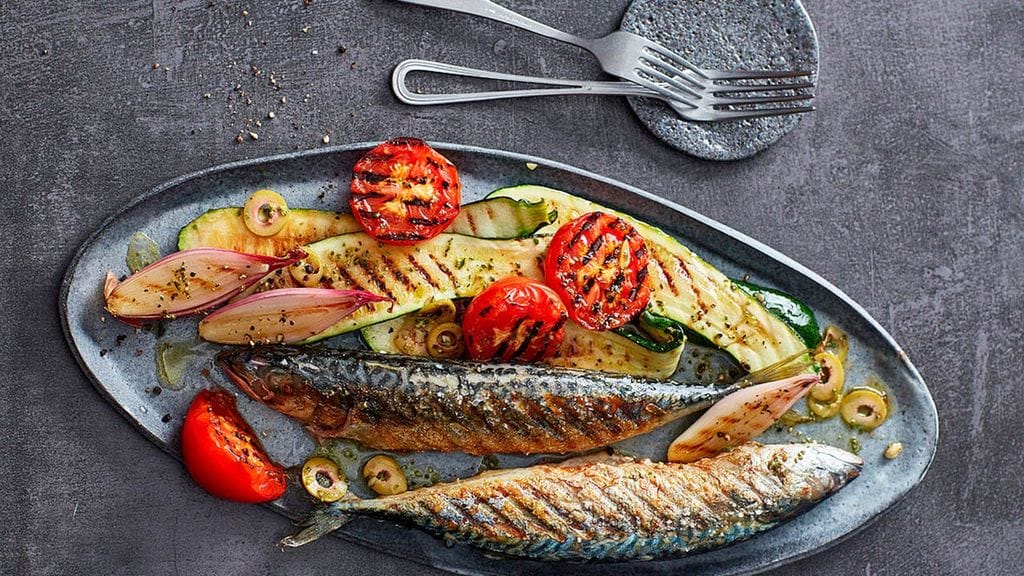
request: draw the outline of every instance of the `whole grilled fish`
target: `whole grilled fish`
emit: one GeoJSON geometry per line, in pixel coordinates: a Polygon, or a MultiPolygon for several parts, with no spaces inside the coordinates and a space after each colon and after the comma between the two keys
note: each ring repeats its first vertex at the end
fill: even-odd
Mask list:
{"type": "Polygon", "coordinates": [[[626,459],[549,465],[489,472],[472,478],[374,499],[340,501],[316,513],[307,529],[282,541],[285,546],[300,546],[340,527],[354,515],[368,515],[414,525],[451,541],[472,545],[494,552],[543,560],[636,560],[682,555],[734,543],[768,529],[824,499],[858,476],[864,461],[840,449],[822,445],[762,445],[749,443],[715,457],[688,464],[666,464],[626,459]]]}
{"type": "MultiPolygon", "coordinates": [[[[319,348],[260,347],[225,350],[218,355],[218,363],[229,377],[252,398],[301,422],[317,439],[345,437],[377,449],[407,451],[460,451],[471,454],[581,452],[635,436],[707,407],[740,388],[740,384],[718,387],[687,385],[623,375],[537,366],[432,360],[428,358],[381,354],[368,351],[319,348]]],[[[818,379],[814,374],[796,377],[808,388],[818,379]]]]}

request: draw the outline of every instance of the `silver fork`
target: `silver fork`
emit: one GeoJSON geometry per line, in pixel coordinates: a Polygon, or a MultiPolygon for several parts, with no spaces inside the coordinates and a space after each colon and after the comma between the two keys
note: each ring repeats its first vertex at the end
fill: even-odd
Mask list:
{"type": "MultiPolygon", "coordinates": [[[[487,0],[398,0],[406,3],[445,9],[483,17],[511,25],[588,50],[596,57],[605,72],[637,84],[651,91],[661,94],[666,101],[676,101],[692,109],[693,120],[711,120],[722,119],[714,114],[729,106],[749,104],[733,94],[779,90],[776,84],[744,85],[728,84],[737,81],[809,78],[811,71],[771,71],[709,70],[700,68],[659,44],[637,35],[620,30],[599,38],[589,39],[564,32],[533,20],[487,0]]],[[[797,89],[813,87],[813,82],[803,81],[783,85],[780,89],[797,89]]],[[[812,111],[811,107],[795,108],[791,113],[812,111]]]]}
{"type": "MultiPolygon", "coordinates": [[[[539,96],[576,95],[617,95],[661,98],[684,119],[697,121],[734,120],[799,113],[814,110],[810,106],[725,110],[699,110],[676,99],[668,99],[662,94],[631,82],[617,81],[607,82],[524,76],[469,68],[445,63],[416,59],[404,60],[396,66],[392,74],[392,89],[400,101],[413,105],[425,105],[444,104],[539,96]],[[412,90],[407,83],[407,75],[413,72],[426,72],[457,76],[554,86],[559,88],[538,88],[489,91],[421,94],[412,90]]],[[[738,103],[753,105],[811,99],[814,95],[805,93],[734,99],[738,103]]],[[[760,91],[768,92],[765,87],[760,87],[760,91]]]]}

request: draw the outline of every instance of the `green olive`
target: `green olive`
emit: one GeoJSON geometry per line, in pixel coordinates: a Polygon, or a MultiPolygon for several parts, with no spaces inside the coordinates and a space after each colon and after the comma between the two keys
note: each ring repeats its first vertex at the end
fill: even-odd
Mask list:
{"type": "Polygon", "coordinates": [[[418,356],[430,355],[428,343],[428,338],[432,330],[439,325],[454,322],[456,317],[456,309],[454,303],[450,300],[438,300],[428,304],[418,312],[409,316],[395,332],[392,337],[392,342],[399,351],[404,354],[418,356]]]}
{"type": "Polygon", "coordinates": [[[828,402],[822,402],[817,400],[811,396],[807,396],[807,405],[810,412],[818,419],[827,419],[832,417],[839,413],[841,404],[838,396],[835,400],[828,402]]]}
{"type": "Polygon", "coordinates": [[[335,462],[327,458],[319,457],[312,457],[303,464],[301,476],[303,485],[308,493],[319,501],[326,502],[334,502],[340,500],[347,492],[348,487],[346,478],[335,462]]]}
{"type": "Polygon", "coordinates": [[[363,476],[366,480],[368,487],[379,495],[385,496],[399,494],[407,491],[408,487],[406,478],[398,464],[393,458],[383,455],[378,455],[367,461],[363,468],[363,476]]]}
{"type": "Polygon", "coordinates": [[[281,231],[287,222],[289,211],[287,204],[281,195],[269,189],[261,189],[253,193],[245,203],[242,213],[245,225],[249,231],[256,235],[265,237],[272,236],[281,231]]]}
{"type": "Polygon", "coordinates": [[[841,392],[845,378],[845,372],[842,363],[839,358],[830,352],[820,352],[814,356],[814,361],[820,366],[822,379],[810,389],[810,396],[820,402],[833,402],[841,392]]]}
{"type": "Polygon", "coordinates": [[[846,362],[848,351],[848,340],[846,334],[834,325],[828,325],[824,331],[821,342],[818,347],[818,351],[829,352],[838,358],[841,364],[846,362]]]}
{"type": "Polygon", "coordinates": [[[323,274],[322,263],[317,253],[312,251],[307,251],[306,256],[302,259],[289,267],[291,273],[294,279],[302,285],[306,287],[318,287],[323,274]]]}
{"type": "Polygon", "coordinates": [[[847,393],[841,402],[840,414],[843,420],[848,424],[866,431],[874,430],[884,422],[888,415],[888,405],[884,394],[871,388],[858,388],[847,393]]]}
{"type": "Polygon", "coordinates": [[[458,324],[451,322],[447,322],[436,326],[429,332],[426,342],[426,347],[428,355],[433,358],[440,359],[448,359],[461,358],[465,352],[465,346],[462,329],[458,324]]]}

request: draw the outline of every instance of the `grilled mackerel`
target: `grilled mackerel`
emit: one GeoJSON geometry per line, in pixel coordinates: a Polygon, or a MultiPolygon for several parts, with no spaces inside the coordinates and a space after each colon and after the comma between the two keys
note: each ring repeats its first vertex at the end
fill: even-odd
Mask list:
{"type": "MultiPolygon", "coordinates": [[[[218,362],[229,378],[252,398],[301,422],[316,438],[349,438],[374,449],[406,451],[459,451],[476,455],[503,453],[554,453],[586,451],[637,435],[707,407],[737,389],[738,385],[715,387],[688,385],[629,376],[537,366],[431,360],[427,358],[381,354],[367,351],[318,348],[258,347],[227,350],[218,355],[218,362]]],[[[818,376],[802,376],[810,387],[818,376]]]]}
{"type": "Polygon", "coordinates": [[[332,504],[314,515],[307,529],[282,541],[285,546],[299,546],[339,528],[354,515],[368,515],[414,525],[451,541],[472,545],[493,552],[542,560],[639,560],[682,555],[734,543],[770,528],[828,497],[859,475],[863,462],[858,456],[824,445],[761,445],[750,443],[718,456],[689,464],[666,464],[626,459],[538,466],[485,473],[473,478],[375,499],[344,501],[332,504]]]}

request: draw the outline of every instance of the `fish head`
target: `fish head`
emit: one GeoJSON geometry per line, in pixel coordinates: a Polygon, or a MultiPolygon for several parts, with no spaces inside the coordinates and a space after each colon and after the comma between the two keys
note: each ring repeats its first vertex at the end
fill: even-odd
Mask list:
{"type": "Polygon", "coordinates": [[[217,355],[216,363],[231,381],[251,398],[302,423],[317,437],[332,437],[344,424],[348,410],[332,402],[318,391],[303,372],[302,365],[294,360],[292,352],[284,347],[247,347],[224,350],[217,355]]]}
{"type": "Polygon", "coordinates": [[[818,500],[836,492],[859,475],[864,463],[860,457],[844,450],[831,446],[816,444],[788,444],[768,446],[773,449],[763,453],[767,461],[765,465],[769,473],[774,474],[780,482],[788,485],[791,492],[809,500],[818,500]]]}

